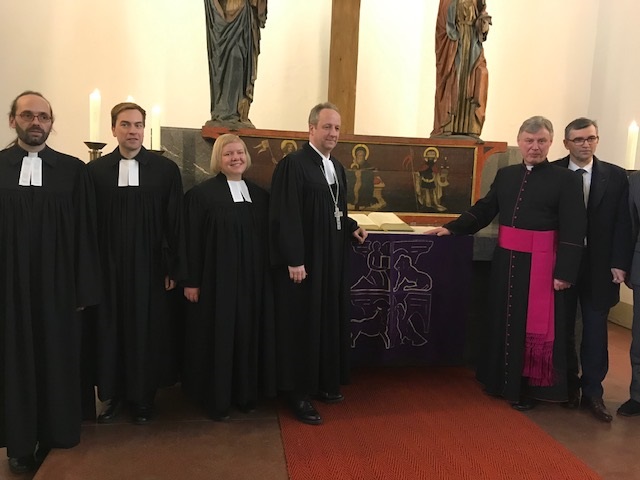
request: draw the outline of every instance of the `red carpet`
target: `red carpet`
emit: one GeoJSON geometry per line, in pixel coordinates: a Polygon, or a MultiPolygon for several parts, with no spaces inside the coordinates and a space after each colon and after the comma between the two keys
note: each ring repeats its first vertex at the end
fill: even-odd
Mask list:
{"type": "Polygon", "coordinates": [[[357,370],[353,374],[353,384],[344,387],[345,401],[334,406],[314,402],[325,422],[320,427],[299,423],[286,408],[282,407],[279,414],[288,470],[291,480],[385,479],[476,480],[600,479],[598,475],[524,415],[512,409],[506,401],[485,395],[469,370],[449,367],[399,368],[357,370]]]}

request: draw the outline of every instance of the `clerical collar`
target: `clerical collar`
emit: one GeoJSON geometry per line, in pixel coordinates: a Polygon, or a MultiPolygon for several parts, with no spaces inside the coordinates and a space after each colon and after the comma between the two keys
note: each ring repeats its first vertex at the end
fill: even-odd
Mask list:
{"type": "Polygon", "coordinates": [[[322,166],[323,166],[322,170],[329,185],[336,183],[337,176],[336,173],[335,168],[329,157],[324,155],[309,141],[309,145],[321,156],[322,162],[322,166]]]}
{"type": "Polygon", "coordinates": [[[234,203],[245,202],[252,202],[247,186],[244,180],[236,181],[226,179],[233,199],[234,203]]]}
{"type": "Polygon", "coordinates": [[[139,186],[139,162],[135,159],[121,159],[119,163],[118,187],[139,186]]]}
{"type": "Polygon", "coordinates": [[[575,170],[582,169],[586,171],[586,172],[590,174],[592,173],[593,165],[593,159],[585,166],[580,166],[575,163],[571,160],[569,162],[568,169],[572,171],[577,171],[575,170]]]}
{"type": "Polygon", "coordinates": [[[38,152],[27,152],[27,156],[23,157],[18,185],[22,186],[42,186],[42,159],[38,156],[38,152]]]}

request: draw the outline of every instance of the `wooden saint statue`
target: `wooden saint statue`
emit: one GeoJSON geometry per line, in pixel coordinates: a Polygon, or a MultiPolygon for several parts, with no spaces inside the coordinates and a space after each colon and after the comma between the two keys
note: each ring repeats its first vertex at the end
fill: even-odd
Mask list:
{"type": "Polygon", "coordinates": [[[211,120],[207,122],[207,126],[222,126],[234,129],[243,128],[255,128],[248,117],[250,106],[253,100],[254,85],[257,75],[257,64],[260,40],[260,30],[265,25],[267,13],[267,0],[205,0],[206,23],[211,102],[211,120]]]}
{"type": "Polygon", "coordinates": [[[488,75],[483,47],[492,19],[487,13],[485,0],[441,0],[436,25],[436,85],[434,127],[431,136],[456,135],[465,135],[479,138],[485,119],[488,83],[488,75]]]}

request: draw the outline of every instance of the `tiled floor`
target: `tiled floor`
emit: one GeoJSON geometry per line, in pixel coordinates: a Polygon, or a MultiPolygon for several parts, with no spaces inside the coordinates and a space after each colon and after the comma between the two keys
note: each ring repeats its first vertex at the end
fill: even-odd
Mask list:
{"type": "MultiPolygon", "coordinates": [[[[141,427],[130,424],[125,416],[117,424],[107,425],[86,424],[83,428],[82,444],[72,450],[53,450],[33,480],[119,480],[210,479],[213,471],[216,478],[231,480],[237,479],[286,480],[287,473],[274,404],[262,406],[253,414],[233,413],[231,422],[221,423],[210,421],[188,404],[177,389],[169,389],[160,394],[157,403],[158,417],[152,425],[141,427]]],[[[617,480],[640,479],[640,463],[637,458],[640,441],[640,418],[615,417],[612,424],[599,423],[585,410],[566,410],[559,405],[543,404],[526,414],[534,421],[606,479],[617,480]]],[[[612,412],[627,399],[630,374],[629,355],[630,331],[610,324],[610,371],[605,384],[605,402],[612,412]]],[[[0,479],[32,479],[31,475],[15,476],[9,473],[7,462],[0,462],[0,479]]]]}

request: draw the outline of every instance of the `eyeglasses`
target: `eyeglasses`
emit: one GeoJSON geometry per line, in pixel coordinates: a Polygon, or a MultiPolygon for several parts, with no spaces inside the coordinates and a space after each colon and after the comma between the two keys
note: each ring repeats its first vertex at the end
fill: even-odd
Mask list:
{"type": "Polygon", "coordinates": [[[577,145],[582,145],[586,142],[590,144],[594,144],[595,143],[599,140],[599,136],[590,136],[585,138],[583,137],[578,137],[573,139],[569,139],[567,140],[577,145]]]}
{"type": "Polygon", "coordinates": [[[22,119],[27,122],[32,122],[36,118],[42,123],[46,123],[51,122],[52,118],[49,114],[45,113],[41,113],[35,114],[30,111],[24,111],[17,115],[22,119]]]}

